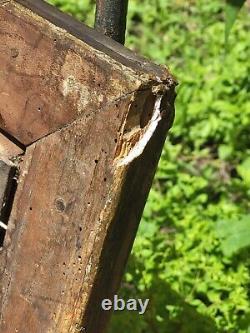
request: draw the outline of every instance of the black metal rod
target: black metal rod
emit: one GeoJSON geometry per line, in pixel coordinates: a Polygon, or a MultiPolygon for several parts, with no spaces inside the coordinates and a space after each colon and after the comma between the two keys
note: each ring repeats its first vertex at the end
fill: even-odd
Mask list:
{"type": "Polygon", "coordinates": [[[125,42],[126,23],[128,4],[128,0],[96,0],[95,26],[96,30],[110,37],[123,45],[125,42]]]}

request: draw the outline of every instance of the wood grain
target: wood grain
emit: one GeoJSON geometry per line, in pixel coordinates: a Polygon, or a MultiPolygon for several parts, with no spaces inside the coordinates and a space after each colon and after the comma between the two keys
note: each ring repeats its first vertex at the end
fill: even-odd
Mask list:
{"type": "MultiPolygon", "coordinates": [[[[88,116],[92,112],[123,95],[144,87],[149,78],[156,81],[158,72],[149,74],[148,66],[143,65],[138,72],[138,65],[133,67],[130,63],[138,63],[125,58],[126,54],[121,56],[120,48],[114,47],[108,54],[103,52],[109,48],[100,46],[100,41],[93,43],[100,47],[94,50],[92,45],[87,44],[90,38],[88,34],[89,30],[80,24],[82,28],[81,39],[77,39],[71,34],[47,20],[24,7],[17,2],[11,1],[0,7],[0,42],[1,46],[0,59],[0,127],[12,135],[22,143],[28,145],[46,135],[53,132],[76,119],[80,115],[88,116]],[[117,61],[122,58],[124,64],[117,61]],[[148,77],[144,77],[146,72],[148,77]]],[[[49,15],[51,7],[39,1],[18,1],[35,9],[38,13],[42,12],[43,16],[49,16],[50,20],[60,15],[53,9],[49,15]]],[[[157,70],[162,74],[162,80],[170,79],[169,72],[157,70]]]]}
{"type": "Polygon", "coordinates": [[[167,132],[172,123],[174,114],[175,83],[168,71],[138,57],[129,51],[68,17],[40,1],[19,0],[0,5],[0,38],[1,42],[0,65],[0,127],[28,147],[19,165],[20,176],[3,248],[0,254],[0,333],[75,333],[80,331],[88,333],[104,333],[111,313],[102,311],[101,300],[114,294],[119,286],[123,272],[137,229],[167,132]]]}
{"type": "Polygon", "coordinates": [[[102,297],[110,295],[117,290],[128,254],[133,241],[167,130],[170,124],[168,118],[172,111],[169,107],[143,153],[130,164],[118,167],[121,156],[119,145],[131,144],[130,149],[124,154],[129,154],[135,143],[135,134],[131,131],[129,137],[124,131],[129,125],[128,115],[131,102],[144,105],[140,99],[149,98],[140,94],[137,101],[135,95],[130,96],[109,108],[103,110],[87,120],[81,119],[69,126],[39,141],[28,148],[21,169],[21,176],[5,243],[6,269],[4,273],[1,315],[1,332],[38,332],[76,332],[79,325],[88,328],[87,332],[96,333],[103,332],[109,314],[102,312],[100,306],[102,297]],[[23,322],[24,313],[27,319],[23,322]],[[13,303],[16,310],[12,311],[13,303]]]}

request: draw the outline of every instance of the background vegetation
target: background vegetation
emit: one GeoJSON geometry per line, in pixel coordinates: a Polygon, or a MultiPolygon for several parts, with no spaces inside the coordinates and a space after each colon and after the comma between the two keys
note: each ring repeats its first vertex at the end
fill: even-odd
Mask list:
{"type": "MultiPolygon", "coordinates": [[[[127,46],[159,63],[168,65],[180,82],[176,104],[176,120],[167,140],[134,247],[120,293],[128,298],[151,298],[150,307],[144,316],[127,312],[114,314],[110,333],[128,332],[139,333],[214,333],[218,332],[235,333],[250,333],[250,286],[249,273],[250,263],[248,246],[250,237],[250,132],[250,35],[249,4],[244,7],[231,32],[227,49],[224,43],[225,20],[224,1],[188,0],[130,0],[127,46]]],[[[88,24],[93,25],[94,2],[89,0],[50,0],[54,4],[88,24]]]]}

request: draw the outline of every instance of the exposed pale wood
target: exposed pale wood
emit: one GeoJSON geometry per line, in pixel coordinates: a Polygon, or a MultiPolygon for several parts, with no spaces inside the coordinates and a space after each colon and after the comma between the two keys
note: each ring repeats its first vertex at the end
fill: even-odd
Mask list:
{"type": "Polygon", "coordinates": [[[174,89],[175,83],[168,71],[151,64],[73,20],[64,15],[40,1],[18,0],[0,4],[0,100],[1,128],[28,146],[20,166],[20,176],[3,248],[0,254],[0,333],[75,333],[81,331],[88,333],[104,333],[110,314],[101,310],[101,300],[114,294],[117,290],[136,232],[166,135],[173,119],[174,89]]]}
{"type": "Polygon", "coordinates": [[[83,325],[89,333],[102,333],[109,314],[101,312],[100,303],[102,298],[110,295],[117,289],[151,183],[154,172],[169,124],[167,117],[173,112],[169,106],[150,141],[141,155],[129,164],[119,166],[119,161],[124,158],[119,145],[130,147],[124,153],[126,157],[139,139],[138,132],[131,130],[129,135],[123,131],[130,127],[128,114],[131,100],[140,105],[140,99],[148,99],[148,95],[131,96],[119,102],[118,107],[114,105],[85,120],[79,120],[70,126],[47,137],[29,147],[26,153],[17,194],[6,240],[7,262],[3,280],[4,286],[2,298],[1,319],[1,333],[14,332],[53,332],[76,332],[83,319],[83,325]],[[15,312],[11,310],[15,303],[15,312]],[[22,320],[25,312],[26,320],[22,320]]]}

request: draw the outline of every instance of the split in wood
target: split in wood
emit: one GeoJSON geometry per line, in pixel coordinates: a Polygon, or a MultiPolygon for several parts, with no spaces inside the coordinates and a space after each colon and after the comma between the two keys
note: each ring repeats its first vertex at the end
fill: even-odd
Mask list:
{"type": "Polygon", "coordinates": [[[17,171],[16,164],[20,155],[23,154],[23,150],[11,141],[4,135],[2,130],[0,133],[0,248],[3,244],[4,240],[6,231],[8,227],[8,222],[11,211],[12,206],[17,185],[16,180],[17,171]]]}

